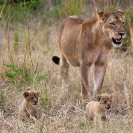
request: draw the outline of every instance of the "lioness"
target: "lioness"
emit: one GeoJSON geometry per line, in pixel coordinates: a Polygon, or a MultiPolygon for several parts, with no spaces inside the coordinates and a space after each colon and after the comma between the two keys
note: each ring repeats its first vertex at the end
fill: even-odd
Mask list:
{"type": "Polygon", "coordinates": [[[103,81],[107,65],[109,54],[113,43],[113,46],[118,47],[122,45],[122,44],[121,40],[126,36],[124,26],[125,22],[124,21],[125,12],[121,10],[117,10],[119,11],[111,13],[106,13],[97,11],[97,16],[96,18],[92,18],[85,20],[77,16],[71,16],[65,19],[61,25],[61,29],[59,37],[59,45],[61,53],[61,58],[57,57],[58,56],[53,56],[52,60],[57,64],[60,64],[60,68],[63,81],[62,86],[63,88],[67,88],[68,76],[68,72],[69,64],[76,67],[80,67],[81,80],[82,86],[82,95],[83,99],[87,99],[90,98],[90,91],[88,79],[88,75],[90,70],[90,66],[93,64],[95,65],[94,72],[94,90],[92,98],[94,100],[96,99],[96,95],[99,93],[102,86],[103,81]]]}

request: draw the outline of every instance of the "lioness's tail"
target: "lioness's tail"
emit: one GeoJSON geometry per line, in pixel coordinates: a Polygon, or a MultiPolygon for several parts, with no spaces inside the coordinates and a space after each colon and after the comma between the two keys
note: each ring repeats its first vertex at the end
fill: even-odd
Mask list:
{"type": "Polygon", "coordinates": [[[60,58],[56,56],[53,56],[52,59],[54,63],[59,65],[60,61],[60,58]]]}

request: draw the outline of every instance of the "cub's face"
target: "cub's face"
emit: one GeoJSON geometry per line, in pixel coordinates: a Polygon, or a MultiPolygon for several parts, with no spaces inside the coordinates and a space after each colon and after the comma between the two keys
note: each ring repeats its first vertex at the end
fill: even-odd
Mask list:
{"type": "Polygon", "coordinates": [[[111,105],[112,97],[112,95],[106,94],[100,94],[102,95],[97,95],[97,98],[100,103],[100,106],[105,109],[110,109],[111,105]]]}
{"type": "Polygon", "coordinates": [[[25,100],[32,105],[37,105],[38,101],[39,92],[37,91],[27,91],[23,93],[25,100]]]}
{"type": "Polygon", "coordinates": [[[102,15],[103,25],[102,29],[105,35],[106,35],[111,39],[113,46],[118,47],[122,45],[122,44],[121,40],[126,37],[125,28],[125,23],[124,18],[125,14],[124,11],[120,10],[117,11],[119,12],[111,13],[106,13],[102,15]]]}

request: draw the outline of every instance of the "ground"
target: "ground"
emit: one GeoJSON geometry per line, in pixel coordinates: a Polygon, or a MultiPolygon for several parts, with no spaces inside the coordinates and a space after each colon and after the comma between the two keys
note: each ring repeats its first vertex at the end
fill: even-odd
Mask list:
{"type": "MultiPolygon", "coordinates": [[[[17,132],[26,133],[92,133],[133,133],[133,75],[133,58],[132,49],[127,52],[123,52],[118,49],[112,49],[109,60],[108,66],[102,88],[101,93],[105,93],[114,94],[111,108],[108,113],[108,117],[109,121],[105,124],[104,128],[100,128],[88,123],[84,115],[85,105],[81,101],[80,91],[81,91],[80,77],[79,68],[70,67],[69,78],[69,87],[68,91],[64,90],[61,90],[61,78],[59,68],[59,66],[54,64],[51,59],[53,55],[60,55],[58,44],[58,28],[59,22],[51,27],[41,27],[39,24],[35,26],[33,22],[29,31],[29,33],[27,28],[20,25],[18,34],[19,36],[19,51],[15,54],[14,45],[15,40],[13,36],[14,32],[12,29],[8,32],[9,38],[6,35],[7,33],[5,29],[1,29],[1,51],[0,58],[1,56],[0,67],[0,91],[0,131],[3,133],[11,132],[9,133],[19,133],[17,132]],[[24,91],[30,89],[40,90],[41,92],[39,99],[38,112],[38,117],[35,121],[28,119],[26,121],[22,121],[18,119],[18,100],[22,98],[24,91]],[[30,80],[28,79],[24,80],[24,84],[21,84],[20,80],[25,79],[27,75],[24,76],[23,74],[15,70],[11,67],[7,68],[4,64],[13,64],[22,70],[29,68],[30,70],[29,74],[30,74],[32,79],[32,83],[26,82],[30,80]],[[12,70],[16,75],[11,79],[5,75],[7,72],[13,75],[12,70]],[[40,27],[42,28],[32,29],[31,27],[40,27]],[[40,77],[39,82],[36,77],[40,77]],[[17,76],[18,72],[20,74],[17,76]],[[38,75],[43,75],[42,77],[38,75]]],[[[93,90],[93,67],[92,65],[90,77],[89,82],[90,80],[91,95],[93,90]]]]}

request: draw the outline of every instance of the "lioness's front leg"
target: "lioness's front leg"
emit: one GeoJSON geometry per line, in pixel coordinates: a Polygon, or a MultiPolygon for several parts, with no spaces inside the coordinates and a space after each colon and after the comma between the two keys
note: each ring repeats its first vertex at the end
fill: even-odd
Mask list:
{"type": "Polygon", "coordinates": [[[104,78],[104,77],[106,70],[107,62],[102,62],[104,63],[95,63],[94,74],[94,90],[92,98],[94,100],[96,100],[96,95],[100,92],[104,78]]]}
{"type": "Polygon", "coordinates": [[[80,66],[81,72],[81,80],[82,86],[82,90],[81,94],[82,92],[82,98],[84,99],[88,99],[86,100],[90,99],[90,93],[89,84],[88,77],[90,69],[90,65],[85,64],[85,62],[82,62],[80,66]]]}

